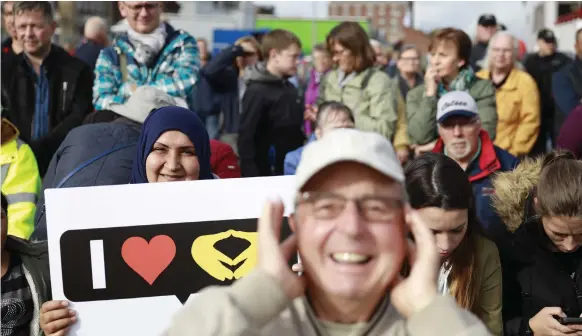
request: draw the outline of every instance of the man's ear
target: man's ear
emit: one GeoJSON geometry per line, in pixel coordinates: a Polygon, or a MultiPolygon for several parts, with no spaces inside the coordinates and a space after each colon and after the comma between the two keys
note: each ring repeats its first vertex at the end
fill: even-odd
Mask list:
{"type": "Polygon", "coordinates": [[[539,202],[537,196],[535,196],[533,202],[534,200],[534,205],[536,209],[539,207],[539,202]]]}
{"type": "Polygon", "coordinates": [[[126,18],[127,15],[126,10],[127,10],[124,4],[123,5],[123,1],[118,1],[118,8],[120,13],[123,18],[126,18]]]}
{"type": "Polygon", "coordinates": [[[322,131],[320,127],[316,127],[315,131],[314,131],[316,139],[320,139],[322,135],[322,131]]]}
{"type": "Polygon", "coordinates": [[[288,219],[289,226],[292,232],[294,233],[296,232],[295,227],[296,229],[295,220],[295,214],[291,214],[288,219]]]}

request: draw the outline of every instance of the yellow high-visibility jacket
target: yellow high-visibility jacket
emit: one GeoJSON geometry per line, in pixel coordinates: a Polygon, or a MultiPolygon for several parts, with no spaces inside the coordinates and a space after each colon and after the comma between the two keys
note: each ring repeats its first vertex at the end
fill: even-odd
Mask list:
{"type": "Polygon", "coordinates": [[[34,230],[34,222],[36,207],[37,196],[41,189],[41,180],[36,159],[30,146],[19,139],[19,132],[17,128],[5,118],[2,118],[1,127],[1,145],[0,156],[2,192],[6,197],[8,201],[8,234],[24,239],[28,239],[34,230]]]}

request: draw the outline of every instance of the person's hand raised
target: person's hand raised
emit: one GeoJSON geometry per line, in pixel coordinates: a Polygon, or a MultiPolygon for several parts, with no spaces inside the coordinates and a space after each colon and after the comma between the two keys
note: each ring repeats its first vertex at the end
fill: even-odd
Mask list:
{"type": "Polygon", "coordinates": [[[40,326],[46,336],[62,336],[66,335],[70,326],[74,324],[77,320],[76,312],[68,308],[69,304],[67,301],[54,300],[46,302],[41,306],[40,313],[40,326]]]}
{"type": "Polygon", "coordinates": [[[261,216],[258,221],[258,263],[257,267],[278,281],[290,300],[303,295],[305,290],[305,279],[295,274],[288,265],[288,260],[297,252],[297,245],[296,236],[293,234],[280,244],[281,228],[284,210],[284,206],[280,200],[271,200],[265,205],[261,216]]]}
{"type": "Polygon", "coordinates": [[[437,277],[439,266],[439,257],[434,236],[430,230],[420,217],[416,211],[408,207],[406,217],[406,221],[415,239],[415,244],[408,240],[409,260],[411,267],[410,275],[405,278],[399,276],[392,290],[390,295],[392,303],[399,312],[407,318],[427,307],[434,299],[437,295],[437,277]]]}
{"type": "Polygon", "coordinates": [[[308,104],[305,105],[304,116],[304,120],[308,120],[314,122],[316,121],[318,108],[315,106],[308,104]]]}
{"type": "Polygon", "coordinates": [[[429,66],[426,71],[424,78],[425,86],[425,94],[427,97],[431,97],[436,95],[438,86],[438,73],[435,67],[431,66],[429,66]]]}

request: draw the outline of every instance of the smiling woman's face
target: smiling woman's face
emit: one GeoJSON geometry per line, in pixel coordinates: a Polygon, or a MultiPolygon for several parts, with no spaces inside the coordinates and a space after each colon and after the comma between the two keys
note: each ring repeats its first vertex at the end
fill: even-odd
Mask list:
{"type": "Polygon", "coordinates": [[[165,131],[157,140],[154,144],[151,151],[146,160],[146,175],[149,183],[163,182],[182,181],[199,180],[200,166],[194,145],[188,137],[184,133],[177,131],[165,131]]]}

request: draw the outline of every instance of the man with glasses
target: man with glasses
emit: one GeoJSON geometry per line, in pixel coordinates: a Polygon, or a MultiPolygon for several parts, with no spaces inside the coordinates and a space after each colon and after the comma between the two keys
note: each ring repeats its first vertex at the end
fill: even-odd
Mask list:
{"type": "Polygon", "coordinates": [[[423,75],[421,75],[420,62],[420,53],[415,45],[404,45],[399,53],[397,63],[399,88],[403,99],[406,100],[406,98],[408,91],[424,83],[423,75]]]}
{"type": "Polygon", "coordinates": [[[281,336],[352,335],[387,336],[394,335],[489,335],[484,325],[472,314],[459,308],[451,297],[437,294],[436,279],[440,262],[434,238],[427,226],[407,204],[403,171],[390,142],[380,134],[350,129],[337,129],[306,147],[296,175],[295,196],[295,213],[288,218],[293,234],[280,244],[281,227],[284,207],[280,200],[272,200],[267,203],[258,224],[258,264],[255,270],[229,287],[222,286],[207,288],[189,300],[174,318],[167,333],[168,336],[191,335],[277,335],[281,336]],[[301,275],[294,273],[287,262],[297,251],[301,257],[301,275]],[[410,276],[404,279],[400,273],[405,266],[410,266],[410,276]],[[406,238],[410,231],[416,244],[406,238]]]}
{"type": "Polygon", "coordinates": [[[443,153],[456,161],[467,173],[475,194],[477,216],[487,237],[496,243],[502,255],[509,240],[507,229],[492,207],[491,197],[494,195],[491,180],[495,173],[513,170],[518,165],[518,159],[506,151],[494,145],[487,132],[482,128],[476,101],[469,93],[462,91],[452,91],[442,96],[438,101],[437,118],[439,138],[432,152],[443,153]]]}
{"type": "Polygon", "coordinates": [[[179,105],[187,105],[192,108],[192,88],[197,81],[200,61],[196,39],[184,31],[175,29],[167,23],[161,21],[162,7],[162,2],[133,1],[119,1],[119,8],[121,15],[126,19],[129,26],[127,32],[116,39],[111,46],[102,51],[97,61],[95,69],[95,79],[93,89],[93,102],[97,110],[111,109],[113,105],[124,104],[133,93],[137,87],[146,85],[155,87],[167,93],[179,101],[179,105]]]}

